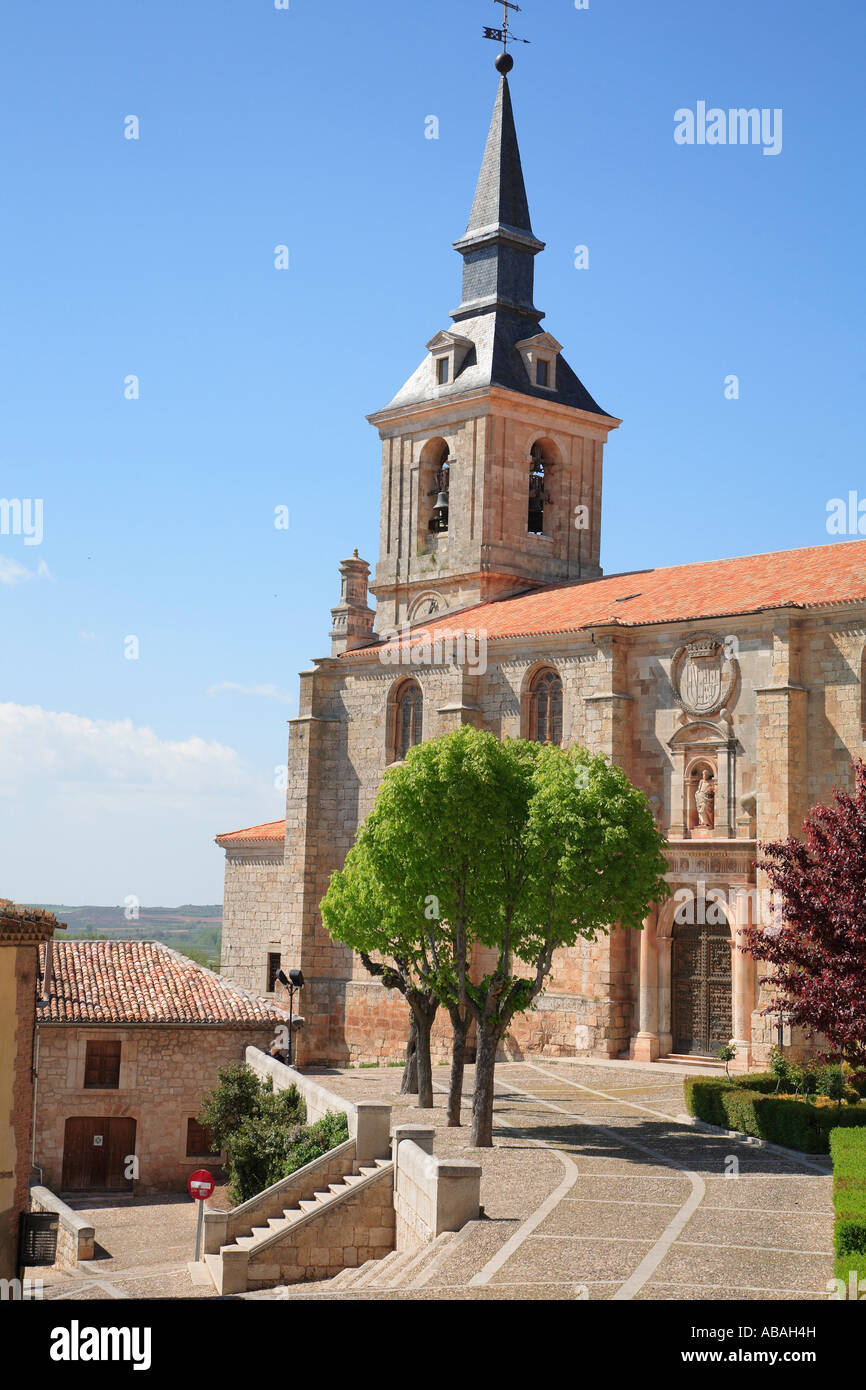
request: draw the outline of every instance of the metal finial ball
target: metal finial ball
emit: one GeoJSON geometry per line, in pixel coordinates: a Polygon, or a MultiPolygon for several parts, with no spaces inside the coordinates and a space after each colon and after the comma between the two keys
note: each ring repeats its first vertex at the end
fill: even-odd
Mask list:
{"type": "Polygon", "coordinates": [[[514,67],[514,59],[509,53],[503,52],[496,57],[495,66],[498,72],[504,76],[508,74],[514,67]]]}

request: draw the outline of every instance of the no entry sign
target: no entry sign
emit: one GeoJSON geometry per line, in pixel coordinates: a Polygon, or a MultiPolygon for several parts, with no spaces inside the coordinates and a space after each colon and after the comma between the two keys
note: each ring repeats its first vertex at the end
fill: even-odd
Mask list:
{"type": "Polygon", "coordinates": [[[197,1200],[203,1201],[210,1197],[214,1191],[215,1183],[213,1176],[206,1170],[198,1170],[192,1174],[188,1180],[188,1189],[192,1197],[197,1200]]]}

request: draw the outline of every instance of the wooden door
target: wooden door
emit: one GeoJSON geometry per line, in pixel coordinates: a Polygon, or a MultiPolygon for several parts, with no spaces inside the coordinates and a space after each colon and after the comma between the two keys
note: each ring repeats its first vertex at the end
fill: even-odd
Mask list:
{"type": "Polygon", "coordinates": [[[673,971],[674,1053],[715,1056],[720,1048],[730,1041],[732,1026],[732,989],[731,936],[727,923],[676,925],[674,933],[674,954],[673,971]]]}
{"type": "Polygon", "coordinates": [[[67,1119],[65,1124],[62,1187],[66,1190],[131,1190],[131,1181],[125,1177],[126,1158],[135,1152],[136,1120],[124,1117],[75,1117],[67,1119]]]}

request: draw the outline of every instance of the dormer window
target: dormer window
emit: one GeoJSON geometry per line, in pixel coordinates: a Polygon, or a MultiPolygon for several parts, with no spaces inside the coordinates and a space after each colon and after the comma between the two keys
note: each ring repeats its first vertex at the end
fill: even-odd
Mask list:
{"type": "Polygon", "coordinates": [[[475,346],[473,341],[448,331],[440,331],[427,345],[427,350],[431,353],[433,361],[431,376],[436,386],[440,388],[455,382],[469,354],[475,346]]]}
{"type": "Polygon", "coordinates": [[[561,350],[561,345],[550,333],[543,333],[517,343],[516,348],[521,354],[529,381],[532,386],[546,391],[555,392],[557,388],[556,380],[558,356],[561,350]]]}

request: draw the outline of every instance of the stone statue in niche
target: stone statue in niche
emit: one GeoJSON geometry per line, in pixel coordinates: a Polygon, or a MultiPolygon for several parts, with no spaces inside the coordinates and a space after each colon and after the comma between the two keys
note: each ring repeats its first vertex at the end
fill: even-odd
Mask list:
{"type": "Polygon", "coordinates": [[[715,781],[710,770],[705,768],[695,788],[695,803],[698,815],[698,825],[703,828],[713,828],[714,821],[715,781]]]}

